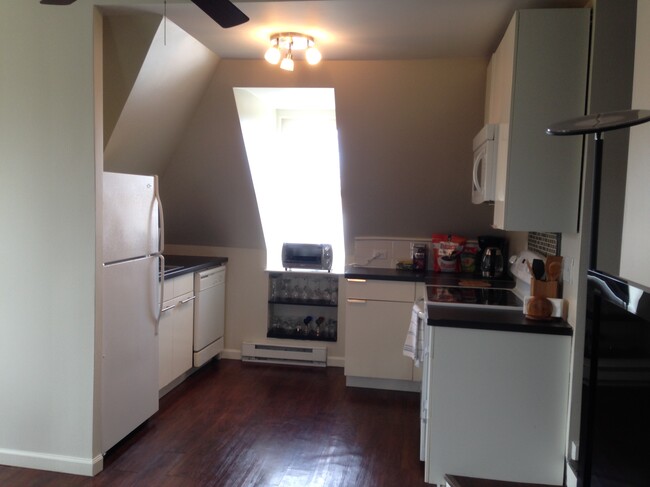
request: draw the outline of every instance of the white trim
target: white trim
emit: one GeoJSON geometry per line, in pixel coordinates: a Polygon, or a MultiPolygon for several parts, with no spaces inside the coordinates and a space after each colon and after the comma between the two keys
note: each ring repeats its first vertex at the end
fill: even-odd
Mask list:
{"type": "Polygon", "coordinates": [[[421,392],[421,381],[414,381],[395,379],[385,379],[373,378],[350,376],[346,376],[346,387],[355,387],[388,390],[392,390],[408,392],[421,392]]]}
{"type": "Polygon", "coordinates": [[[0,464],[10,466],[42,470],[88,476],[94,476],[103,470],[103,456],[99,455],[93,458],[88,458],[59,455],[28,451],[5,449],[0,449],[0,464]]]}
{"type": "MultiPolygon", "coordinates": [[[[241,350],[235,349],[225,349],[221,352],[220,357],[221,359],[236,360],[241,360],[241,350]]],[[[344,367],[345,363],[344,357],[336,356],[327,356],[327,366],[332,367],[344,367]]]]}

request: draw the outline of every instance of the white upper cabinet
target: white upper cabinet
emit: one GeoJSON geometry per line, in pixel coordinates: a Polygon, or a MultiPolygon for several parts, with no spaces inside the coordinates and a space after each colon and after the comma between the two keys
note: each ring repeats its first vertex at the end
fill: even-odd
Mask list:
{"type": "Polygon", "coordinates": [[[556,137],[547,135],[545,131],[551,123],[584,115],[585,110],[588,70],[590,9],[535,9],[517,11],[489,64],[486,100],[486,123],[500,123],[493,227],[500,229],[518,231],[577,232],[581,182],[582,137],[556,137]]]}

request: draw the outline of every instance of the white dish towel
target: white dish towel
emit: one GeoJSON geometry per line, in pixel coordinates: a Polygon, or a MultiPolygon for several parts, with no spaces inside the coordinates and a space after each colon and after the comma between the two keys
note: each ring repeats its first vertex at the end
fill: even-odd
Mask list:
{"type": "Polygon", "coordinates": [[[427,308],[423,299],[418,302],[414,303],[411,314],[411,318],[408,331],[403,348],[403,355],[404,355],[414,360],[414,365],[419,368],[420,366],[422,358],[423,342],[423,336],[424,332],[423,327],[428,318],[427,313],[427,308]]]}

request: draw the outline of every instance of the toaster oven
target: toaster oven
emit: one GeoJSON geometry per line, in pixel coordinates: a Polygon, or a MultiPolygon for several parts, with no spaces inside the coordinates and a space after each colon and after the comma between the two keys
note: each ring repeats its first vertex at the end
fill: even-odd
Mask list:
{"type": "Polygon", "coordinates": [[[332,246],[328,244],[287,243],[284,243],[282,247],[282,264],[286,271],[293,268],[304,269],[324,270],[331,271],[333,256],[332,246]]]}

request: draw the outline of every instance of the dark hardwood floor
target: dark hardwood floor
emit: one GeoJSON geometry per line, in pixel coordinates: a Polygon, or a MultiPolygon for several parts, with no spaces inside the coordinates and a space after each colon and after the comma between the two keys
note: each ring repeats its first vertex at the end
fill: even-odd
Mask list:
{"type": "Polygon", "coordinates": [[[277,486],[283,487],[332,486],[368,487],[387,486],[424,486],[424,466],[419,460],[419,394],[345,387],[343,369],[329,367],[325,369],[249,364],[230,359],[209,363],[161,400],[159,412],[140,428],[106,455],[102,472],[95,478],[0,466],[0,486],[46,486],[50,487],[105,486],[277,486]]]}

